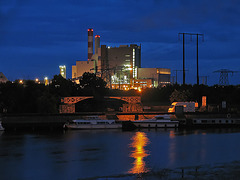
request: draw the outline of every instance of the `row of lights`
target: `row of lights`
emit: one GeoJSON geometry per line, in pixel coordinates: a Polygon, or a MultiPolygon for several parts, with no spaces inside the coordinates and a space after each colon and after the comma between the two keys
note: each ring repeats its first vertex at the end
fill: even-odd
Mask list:
{"type": "MultiPolygon", "coordinates": [[[[49,85],[49,82],[48,77],[44,77],[44,83],[45,85],[49,85]]],[[[41,84],[41,82],[37,77],[35,80],[35,83],[40,84],[41,84]]],[[[24,84],[24,80],[22,79],[20,79],[19,82],[19,84],[24,84]]]]}
{"type": "MultiPolygon", "coordinates": [[[[64,77],[66,78],[66,66],[65,65],[61,65],[60,67],[59,65],[60,70],[60,74],[64,77]]],[[[49,81],[48,77],[44,77],[44,83],[45,85],[49,85],[49,81]]],[[[41,82],[38,77],[37,79],[36,77],[35,81],[37,84],[41,84],[41,82]]],[[[19,82],[19,84],[24,84],[24,80],[22,79],[20,79],[19,82]]]]}

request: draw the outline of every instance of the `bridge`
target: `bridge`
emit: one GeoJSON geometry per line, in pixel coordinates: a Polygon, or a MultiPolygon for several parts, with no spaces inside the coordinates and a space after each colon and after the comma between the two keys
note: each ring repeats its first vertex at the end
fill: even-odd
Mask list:
{"type": "MultiPolygon", "coordinates": [[[[123,112],[142,112],[141,99],[141,97],[139,96],[104,96],[104,99],[116,99],[121,100],[126,102],[127,103],[123,104],[123,112]]],[[[75,113],[75,104],[81,101],[94,98],[93,96],[78,96],[76,97],[62,97],[61,99],[61,103],[62,103],[59,108],[59,112],[62,113],[75,113]]]]}

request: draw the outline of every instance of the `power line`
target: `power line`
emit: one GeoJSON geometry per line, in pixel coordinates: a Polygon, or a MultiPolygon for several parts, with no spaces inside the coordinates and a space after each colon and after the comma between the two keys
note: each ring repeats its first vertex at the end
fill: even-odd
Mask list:
{"type": "MultiPolygon", "coordinates": [[[[178,84],[177,81],[177,72],[184,71],[182,70],[172,70],[175,71],[176,77],[176,82],[174,83],[178,84]]],[[[184,70],[187,71],[189,70],[184,70]]]]}

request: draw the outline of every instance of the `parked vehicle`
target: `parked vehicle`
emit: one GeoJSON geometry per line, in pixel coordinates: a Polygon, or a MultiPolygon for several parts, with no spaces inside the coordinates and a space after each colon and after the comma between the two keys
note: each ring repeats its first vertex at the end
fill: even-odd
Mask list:
{"type": "Polygon", "coordinates": [[[183,112],[195,112],[195,102],[173,102],[168,110],[169,114],[170,113],[176,112],[176,107],[178,106],[182,106],[183,108],[183,112]]]}

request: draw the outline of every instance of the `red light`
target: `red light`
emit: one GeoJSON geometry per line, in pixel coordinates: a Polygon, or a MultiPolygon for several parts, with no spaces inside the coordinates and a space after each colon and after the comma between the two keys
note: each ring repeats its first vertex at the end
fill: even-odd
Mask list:
{"type": "Polygon", "coordinates": [[[98,35],[96,35],[95,38],[100,38],[100,36],[98,35]]]}
{"type": "Polygon", "coordinates": [[[88,29],[88,31],[93,31],[93,29],[88,29]]]}

